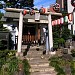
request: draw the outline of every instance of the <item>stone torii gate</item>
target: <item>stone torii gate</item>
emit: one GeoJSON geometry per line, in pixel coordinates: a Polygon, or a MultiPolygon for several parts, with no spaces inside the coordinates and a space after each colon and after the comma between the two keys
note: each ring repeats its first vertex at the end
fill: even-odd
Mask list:
{"type": "MultiPolygon", "coordinates": [[[[22,37],[23,23],[23,13],[22,13],[24,9],[20,9],[12,8],[7,8],[4,10],[10,11],[19,12],[20,13],[19,18],[19,26],[18,39],[18,46],[17,50],[18,48],[17,53],[20,54],[21,52],[22,41],[22,37]]],[[[53,48],[53,41],[52,30],[52,26],[51,22],[52,20],[51,15],[57,15],[62,16],[62,14],[61,13],[47,12],[45,13],[44,14],[44,15],[48,15],[48,29],[49,43],[49,50],[52,50],[53,48]]],[[[39,13],[39,11],[34,11],[35,13],[39,13]]],[[[26,10],[26,12],[29,12],[29,10],[26,10]]]]}

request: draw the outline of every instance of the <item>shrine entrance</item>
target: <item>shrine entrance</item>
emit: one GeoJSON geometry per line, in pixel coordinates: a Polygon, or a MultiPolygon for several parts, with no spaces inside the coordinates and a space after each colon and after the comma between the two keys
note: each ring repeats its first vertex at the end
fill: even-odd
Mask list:
{"type": "Polygon", "coordinates": [[[23,29],[22,33],[23,31],[22,36],[22,45],[27,45],[29,43],[33,44],[37,44],[39,41],[40,39],[41,41],[41,36],[40,38],[41,34],[41,30],[39,26],[40,26],[40,24],[36,24],[32,23],[33,24],[30,23],[29,24],[25,24],[23,25],[23,29]]]}
{"type": "Polygon", "coordinates": [[[35,31],[36,29],[34,24],[32,25],[28,24],[30,25],[24,25],[23,28],[23,34],[22,39],[23,43],[21,44],[28,44],[29,42],[32,43],[35,41],[35,36],[36,32],[35,31]]]}
{"type": "Polygon", "coordinates": [[[16,52],[20,53],[21,51],[22,42],[24,44],[30,42],[32,43],[36,40],[38,40],[39,42],[40,38],[41,36],[42,38],[41,30],[39,29],[43,29],[39,27],[43,26],[40,24],[47,24],[48,28],[48,40],[47,38],[48,43],[47,44],[49,45],[48,48],[46,47],[48,50],[52,50],[53,48],[53,43],[52,28],[52,19],[53,19],[52,15],[60,16],[61,18],[62,14],[60,13],[53,12],[55,13],[51,12],[45,12],[41,13],[40,11],[34,11],[34,14],[32,15],[29,14],[29,10],[23,9],[17,9],[11,8],[7,8],[6,10],[7,12],[5,16],[5,17],[9,18],[11,17],[12,18],[14,23],[17,22],[18,22],[18,47],[17,45],[18,51],[16,52]],[[10,16],[8,17],[8,16],[10,12],[10,16]],[[25,13],[26,11],[27,13],[28,14],[25,13]],[[13,17],[12,15],[13,12],[13,17]]]}

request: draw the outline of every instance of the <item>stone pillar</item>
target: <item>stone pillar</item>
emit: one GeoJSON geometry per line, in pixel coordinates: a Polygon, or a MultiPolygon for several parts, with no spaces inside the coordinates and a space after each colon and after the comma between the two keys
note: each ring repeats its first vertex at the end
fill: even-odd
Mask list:
{"type": "Polygon", "coordinates": [[[35,40],[37,44],[38,42],[38,24],[36,24],[36,31],[35,29],[36,34],[35,37],[36,35],[36,40],[35,40]]]}
{"type": "Polygon", "coordinates": [[[20,13],[19,22],[19,26],[18,39],[18,51],[16,52],[21,53],[22,40],[22,36],[23,24],[23,15],[21,11],[20,13]]]}
{"type": "Polygon", "coordinates": [[[49,39],[47,34],[46,36],[46,54],[48,54],[49,50],[49,39]]]}
{"type": "Polygon", "coordinates": [[[52,50],[53,50],[53,40],[52,29],[51,18],[51,14],[49,14],[48,17],[48,29],[49,41],[49,49],[52,50]]]}
{"type": "Polygon", "coordinates": [[[75,35],[75,10],[74,8],[73,15],[73,35],[75,35]]]}
{"type": "Polygon", "coordinates": [[[13,50],[15,50],[15,31],[16,33],[15,29],[12,31],[11,31],[13,43],[14,47],[13,45],[13,50]]]}
{"type": "Polygon", "coordinates": [[[68,24],[68,29],[71,30],[73,29],[71,28],[72,26],[71,27],[72,24],[68,24]]]}

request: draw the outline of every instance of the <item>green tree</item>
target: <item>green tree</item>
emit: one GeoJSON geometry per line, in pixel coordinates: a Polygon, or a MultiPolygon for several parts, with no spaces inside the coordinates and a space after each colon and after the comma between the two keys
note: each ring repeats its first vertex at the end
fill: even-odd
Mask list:
{"type": "MultiPolygon", "coordinates": [[[[32,8],[34,6],[33,2],[35,1],[33,0],[2,0],[5,2],[5,6],[8,7],[19,8],[23,8],[27,7],[32,8]]],[[[3,8],[2,5],[4,4],[0,5],[1,8],[3,8]]]]}
{"type": "Polygon", "coordinates": [[[67,26],[68,25],[56,25],[58,26],[53,26],[53,34],[54,46],[56,48],[63,46],[65,46],[66,39],[67,41],[71,35],[70,32],[70,31],[67,26]]]}
{"type": "MultiPolygon", "coordinates": [[[[3,27],[3,23],[4,22],[0,21],[0,31],[7,31],[9,30],[5,28],[7,27],[3,27]]],[[[4,14],[0,12],[0,20],[4,14]]]]}
{"type": "MultiPolygon", "coordinates": [[[[12,36],[8,29],[5,27],[3,27],[3,23],[4,22],[0,21],[0,31],[6,31],[7,32],[8,30],[9,34],[9,49],[11,49],[13,45],[13,42],[11,38],[12,36]]],[[[3,48],[5,43],[3,42],[6,40],[1,40],[0,38],[0,48],[3,48]]],[[[4,14],[0,12],[0,20],[4,14]]]]}
{"type": "Polygon", "coordinates": [[[70,35],[70,30],[66,27],[64,27],[62,31],[62,38],[65,40],[69,39],[69,38],[71,34],[70,35]]]}

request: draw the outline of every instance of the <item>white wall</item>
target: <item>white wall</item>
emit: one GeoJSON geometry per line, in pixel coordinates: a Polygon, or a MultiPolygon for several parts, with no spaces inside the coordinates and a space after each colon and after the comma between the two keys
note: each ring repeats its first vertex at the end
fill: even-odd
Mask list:
{"type": "MultiPolygon", "coordinates": [[[[12,36],[12,40],[14,43],[15,45],[15,36],[18,36],[18,30],[16,26],[14,30],[12,29],[11,25],[7,24],[3,24],[4,28],[5,27],[11,32],[12,36]]],[[[15,48],[16,47],[12,48],[15,49],[15,48]]]]}
{"type": "Polygon", "coordinates": [[[71,0],[67,0],[67,3],[68,13],[72,13],[74,8],[71,4],[71,0]]]}

